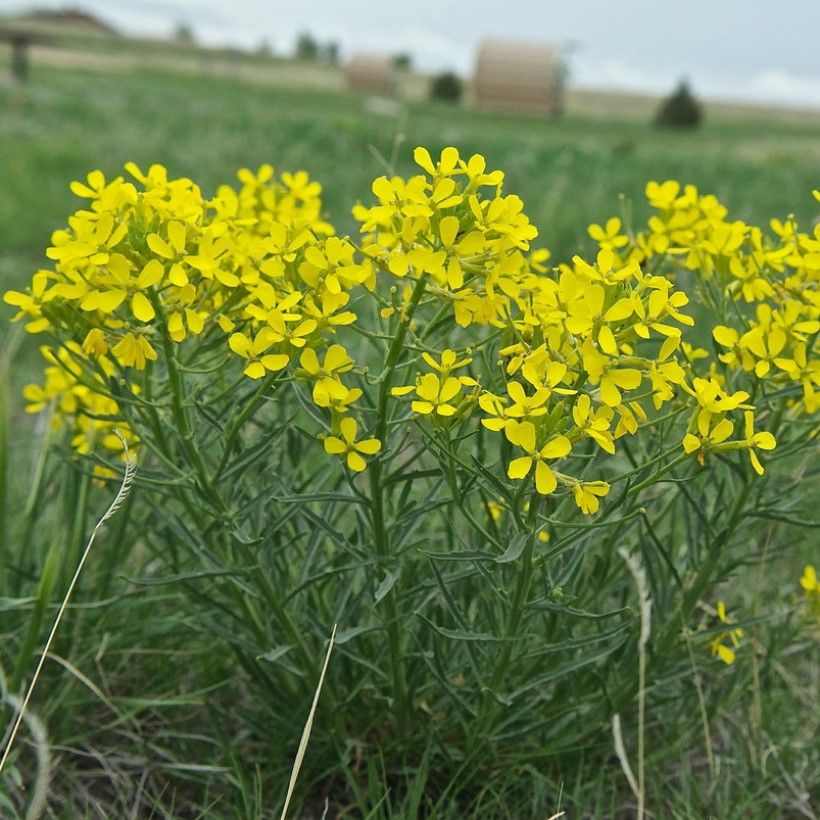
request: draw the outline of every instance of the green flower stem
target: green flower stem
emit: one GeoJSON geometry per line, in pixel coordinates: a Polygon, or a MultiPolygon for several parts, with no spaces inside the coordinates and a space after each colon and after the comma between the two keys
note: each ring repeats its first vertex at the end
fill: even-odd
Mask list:
{"type": "Polygon", "coordinates": [[[742,489],[737,498],[725,526],[709,544],[708,552],[694,579],[683,594],[676,612],[668,620],[668,627],[659,642],[658,657],[664,657],[670,646],[678,638],[681,629],[685,627],[698,601],[712,578],[721,555],[734,534],[740,522],[746,502],[753,486],[753,479],[747,478],[742,489]]]}
{"type": "MultiPolygon", "coordinates": [[[[283,606],[268,578],[262,572],[256,576],[257,587],[260,591],[270,612],[295,646],[305,668],[312,668],[316,658],[309,650],[303,636],[283,606]]],[[[251,603],[247,595],[231,585],[229,586],[238,610],[245,614],[247,623],[251,626],[258,642],[262,648],[271,639],[257,613],[251,607],[251,603]]],[[[181,502],[199,533],[206,534],[209,528],[202,515],[188,496],[188,492],[180,486],[176,495],[181,502]]],[[[168,448],[167,440],[163,434],[152,446],[152,451],[167,463],[173,464],[173,455],[168,448]]],[[[236,548],[242,551],[245,562],[252,565],[256,560],[249,552],[248,547],[237,540],[231,533],[225,533],[236,548]]],[[[218,495],[219,509],[224,509],[224,503],[218,495]]],[[[224,521],[222,514],[216,514],[215,518],[224,521]]],[[[298,693],[298,686],[294,686],[294,694],[298,693]]],[[[159,419],[155,423],[159,428],[159,419]]]]}
{"type": "MultiPolygon", "coordinates": [[[[215,480],[224,468],[242,424],[256,411],[272,381],[274,376],[266,378],[231,426],[226,439],[226,444],[214,480],[209,476],[207,467],[194,439],[194,431],[187,412],[183,374],[176,360],[173,343],[165,331],[162,335],[162,344],[171,390],[171,404],[173,416],[179,431],[186,454],[197,475],[204,494],[214,506],[214,517],[224,522],[229,519],[229,511],[215,485],[215,480]]],[[[273,615],[295,644],[303,662],[310,666],[314,659],[309,651],[302,635],[282,605],[268,579],[263,577],[260,590],[273,615]]],[[[237,603],[248,616],[249,623],[253,624],[261,645],[266,639],[266,632],[250,608],[245,596],[237,595],[237,603]]],[[[198,525],[199,531],[204,533],[207,529],[188,498],[184,490],[179,494],[186,509],[198,525]]],[[[167,328],[161,303],[154,295],[153,306],[167,328]]],[[[228,536],[234,545],[245,549],[229,531],[228,536]]]]}
{"type": "MultiPolygon", "coordinates": [[[[389,349],[381,379],[377,408],[377,419],[374,436],[384,444],[388,426],[388,404],[394,372],[404,347],[404,343],[412,318],[425,290],[428,277],[425,273],[418,279],[405,313],[404,319],[399,325],[389,349]]],[[[401,730],[405,727],[408,714],[407,687],[401,647],[402,642],[397,607],[395,584],[384,598],[388,621],[387,625],[389,650],[392,670],[395,709],[401,730]]],[[[384,463],[382,457],[372,460],[369,469],[369,474],[374,545],[378,557],[384,560],[391,558],[391,546],[385,518],[385,484],[383,480],[384,463]]]]}
{"type": "MultiPolygon", "coordinates": [[[[691,458],[691,454],[683,453],[662,467],[645,480],[628,489],[627,495],[631,496],[636,494],[647,487],[651,486],[657,482],[664,475],[669,472],[677,466],[691,458]]],[[[646,465],[642,465],[641,469],[645,468],[646,465]]]]}
{"type": "Polygon", "coordinates": [[[490,689],[495,690],[500,684],[507,673],[512,656],[512,642],[519,630],[531,584],[533,572],[533,555],[538,529],[538,514],[541,501],[541,495],[535,489],[531,496],[527,519],[527,525],[529,536],[520,561],[515,587],[509,613],[508,623],[504,633],[505,641],[501,651],[501,655],[490,682],[490,689]]]}
{"type": "Polygon", "coordinates": [[[673,619],[674,623],[686,622],[709,581],[721,554],[735,532],[740,522],[746,502],[753,486],[753,479],[747,478],[742,489],[735,502],[725,527],[714,539],[710,545],[708,554],[690,587],[684,595],[681,603],[679,619],[673,619]]]}
{"type": "MultiPolygon", "coordinates": [[[[228,514],[227,508],[208,473],[207,468],[194,440],[194,432],[187,413],[183,376],[177,365],[172,342],[167,333],[163,333],[162,343],[171,389],[171,403],[173,415],[181,436],[185,451],[197,475],[203,491],[215,507],[214,518],[225,521],[228,514]]],[[[284,611],[273,590],[267,582],[263,586],[262,593],[275,616],[297,646],[299,652],[305,662],[312,663],[313,659],[308,650],[301,635],[292,620],[284,611]]],[[[267,639],[266,632],[250,610],[245,596],[237,594],[237,603],[248,615],[249,623],[254,625],[260,643],[267,639]]],[[[183,490],[179,496],[188,512],[196,523],[200,532],[205,533],[207,528],[183,490]]],[[[229,433],[235,438],[243,421],[256,409],[252,400],[246,408],[239,423],[234,425],[229,433]]],[[[263,383],[254,399],[261,398],[267,385],[263,383]]],[[[155,308],[160,316],[162,308],[158,300],[154,300],[155,308]]],[[[170,452],[161,454],[172,461],[170,452]]],[[[228,532],[228,537],[237,544],[232,534],[228,532]]]]}
{"type": "Polygon", "coordinates": [[[455,452],[448,434],[442,433],[439,445],[446,456],[446,470],[442,464],[442,472],[449,485],[452,501],[467,521],[487,543],[496,547],[501,554],[505,550],[496,538],[487,531],[475,517],[464,502],[464,497],[459,487],[455,452]]]}
{"type": "Polygon", "coordinates": [[[269,373],[263,380],[254,394],[235,418],[225,438],[225,443],[223,453],[214,475],[214,481],[218,483],[223,471],[226,467],[238,434],[244,424],[256,411],[264,399],[268,390],[277,377],[278,373],[269,373]]]}
{"type": "Polygon", "coordinates": [[[189,460],[196,473],[203,491],[208,498],[217,508],[220,514],[226,514],[227,510],[214,487],[201,453],[194,440],[194,431],[187,410],[185,398],[186,393],[182,374],[178,367],[173,348],[173,344],[167,333],[163,333],[162,343],[171,390],[172,413],[180,433],[184,449],[189,460]]]}

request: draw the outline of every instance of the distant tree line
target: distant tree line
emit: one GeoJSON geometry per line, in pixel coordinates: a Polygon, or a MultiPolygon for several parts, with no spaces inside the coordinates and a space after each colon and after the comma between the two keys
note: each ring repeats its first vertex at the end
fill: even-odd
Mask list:
{"type": "Polygon", "coordinates": [[[340,48],[338,42],[333,39],[322,44],[308,32],[303,32],[298,35],[295,48],[295,57],[301,60],[335,65],[339,63],[340,55],[340,48]]]}

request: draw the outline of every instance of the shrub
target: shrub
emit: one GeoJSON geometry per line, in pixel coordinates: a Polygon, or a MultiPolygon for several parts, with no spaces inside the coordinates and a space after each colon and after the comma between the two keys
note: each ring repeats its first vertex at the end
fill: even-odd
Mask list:
{"type": "Polygon", "coordinates": [[[413,66],[413,56],[408,52],[402,52],[397,54],[393,58],[393,63],[396,69],[403,71],[410,71],[413,66]]]}
{"type": "Polygon", "coordinates": [[[461,79],[454,72],[445,72],[435,76],[432,80],[430,88],[430,98],[433,100],[451,103],[457,103],[461,100],[463,92],[463,85],[461,79]]]}
{"type": "MultiPolygon", "coordinates": [[[[541,771],[557,757],[609,741],[610,726],[637,709],[639,737],[655,699],[698,708],[691,680],[694,651],[713,675],[728,674],[753,651],[727,581],[739,564],[763,560],[769,540],[754,537],[762,518],[772,527],[798,519],[793,505],[816,424],[818,306],[814,298],[817,239],[774,220],[772,234],[734,219],[714,197],[670,180],[645,187],[653,217],[639,231],[625,231],[619,217],[589,228],[598,253],[551,266],[519,197],[503,193],[504,173],[446,147],[436,162],[420,147],[413,154],[421,173],[373,180],[373,200],[353,207],[362,232],[357,244],[338,235],[322,214],[321,187],[304,172],[275,174],[270,165],[238,171],[238,185],[223,185],[208,199],[191,179],[171,179],[159,165],[108,181],[98,170],[70,187],[85,202],[46,251],[53,268],[36,272],[27,291],[6,293],[31,333],[44,335],[45,377],[24,391],[31,413],[53,407],[57,431],[90,481],[112,482],[123,473],[117,427],[141,459],[130,505],[144,510],[138,535],[155,555],[151,580],[187,597],[190,620],[236,659],[247,744],[283,782],[310,703],[318,664],[333,623],[340,627],[307,764],[315,778],[330,770],[349,775],[332,793],[360,795],[361,761],[375,754],[399,792],[408,766],[426,773],[425,800],[474,800],[493,773],[527,757],[522,771],[541,771]],[[693,304],[677,284],[681,273],[694,280],[693,304]]],[[[802,586],[816,598],[816,578],[807,571],[802,586]]]]}
{"type": "Polygon", "coordinates": [[[313,36],[308,32],[302,32],[298,34],[295,47],[295,58],[307,61],[316,61],[320,55],[321,46],[313,36]]]}
{"type": "Polygon", "coordinates": [[[656,115],[655,121],[658,126],[665,127],[697,127],[702,122],[702,111],[701,106],[695,98],[686,81],[681,81],[676,90],[667,98],[663,101],[656,115]]]}

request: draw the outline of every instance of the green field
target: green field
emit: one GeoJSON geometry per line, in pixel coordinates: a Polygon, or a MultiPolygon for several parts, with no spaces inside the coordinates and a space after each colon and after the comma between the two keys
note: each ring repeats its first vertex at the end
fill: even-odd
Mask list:
{"type": "MultiPolygon", "coordinates": [[[[305,169],[323,184],[328,218],[343,233],[354,232],[349,203],[370,197],[369,181],[392,167],[402,175],[411,171],[412,148],[424,144],[435,154],[445,144],[486,155],[489,167],[506,171],[505,191],[519,194],[556,262],[593,250],[586,226],[618,214],[640,223],[648,214],[643,195],[645,181],[674,178],[717,195],[738,218],[761,224],[792,213],[806,227],[818,210],[810,191],[820,185],[820,118],[725,112],[694,132],[662,131],[635,117],[625,97],[623,116],[570,115],[557,121],[499,116],[438,104],[407,100],[386,111],[353,94],[288,89],[220,77],[153,71],[98,72],[36,65],[25,89],[0,84],[0,288],[21,287],[45,260],[49,236],[78,205],[67,184],[95,168],[116,177],[125,162],[166,164],[172,176],[191,176],[209,193],[241,167],[270,162],[279,170],[305,169]]],[[[36,702],[66,763],[54,779],[55,815],[61,817],[274,817],[269,804],[255,802],[265,774],[247,765],[245,759],[265,760],[253,738],[227,736],[206,708],[216,703],[240,711],[247,705],[218,700],[240,676],[192,624],[183,596],[165,586],[152,587],[149,551],[139,546],[120,566],[118,555],[104,554],[106,564],[90,569],[90,598],[101,603],[70,611],[60,655],[66,663],[54,664],[36,702]]],[[[699,716],[691,715],[692,732],[658,757],[649,769],[649,802],[670,817],[813,817],[809,793],[817,775],[809,715],[816,700],[816,670],[805,641],[790,650],[794,668],[754,669],[747,679],[725,685],[719,744],[723,770],[710,794],[701,793],[705,761],[699,716]],[[777,682],[762,693],[759,674],[777,682]]],[[[0,565],[11,581],[0,591],[17,621],[0,620],[0,637],[16,645],[25,629],[46,552],[70,520],[76,499],[66,492],[45,524],[23,566],[0,565]]],[[[12,504],[22,504],[37,445],[36,420],[23,412],[18,390],[25,380],[38,377],[35,343],[24,338],[11,366],[9,467],[12,504]]],[[[595,757],[581,760],[556,808],[576,807],[572,817],[629,817],[627,793],[617,763],[602,772],[595,757]]],[[[782,577],[764,578],[760,567],[741,568],[738,583],[752,598],[792,587],[803,556],[784,559],[782,577]]],[[[9,342],[11,307],[1,306],[0,341],[9,342]]],[[[486,816],[527,817],[527,807],[511,807],[486,816]]],[[[564,790],[552,774],[537,773],[546,789],[564,790]]],[[[87,522],[73,521],[70,537],[74,545],[87,522]]],[[[61,476],[59,458],[49,460],[48,476],[61,476]]],[[[0,558],[21,547],[3,544],[0,558]]],[[[401,816],[374,810],[370,817],[401,816]]]]}
{"type": "Polygon", "coordinates": [[[709,122],[695,133],[660,131],[631,118],[626,100],[623,120],[573,117],[555,121],[493,115],[428,103],[400,103],[397,116],[370,113],[363,99],[354,95],[294,91],[241,83],[222,78],[131,72],[105,74],[35,67],[30,85],[23,91],[0,87],[0,271],[5,282],[20,282],[37,262],[51,230],[60,225],[75,202],[67,183],[98,167],[115,176],[126,161],[166,163],[172,175],[191,175],[207,190],[231,178],[237,168],[271,162],[279,169],[304,168],[324,184],[329,217],[342,230],[352,230],[347,203],[369,196],[369,180],[385,170],[378,156],[394,161],[399,173],[410,170],[412,148],[422,143],[434,150],[451,143],[467,153],[478,151],[507,172],[507,190],[521,195],[545,245],[559,258],[588,246],[585,225],[619,212],[619,195],[634,200],[640,217],[645,180],[675,178],[716,194],[741,219],[764,221],[793,212],[805,222],[812,212],[811,192],[820,162],[820,121],[779,124],[776,111],[766,123],[759,119],[709,122]]]}
{"type": "Polygon", "coordinates": [[[820,117],[773,111],[715,108],[715,116],[696,132],[658,130],[635,116],[646,101],[579,93],[570,96],[570,108],[589,112],[551,122],[530,117],[498,116],[461,107],[419,102],[399,102],[388,115],[371,111],[365,98],[344,92],[301,91],[210,76],[131,71],[103,73],[33,65],[31,83],[24,89],[0,86],[0,285],[18,287],[42,264],[51,231],[61,226],[78,201],[68,190],[68,183],[99,167],[108,177],[123,173],[122,165],[131,159],[144,168],[156,161],[167,166],[172,176],[191,176],[210,193],[222,182],[233,181],[237,168],[270,162],[279,170],[305,169],[323,184],[328,217],[342,233],[355,230],[348,204],[370,196],[369,182],[391,165],[399,174],[412,171],[412,148],[421,144],[434,152],[451,143],[465,153],[479,152],[507,174],[506,191],[519,194],[555,262],[591,250],[586,225],[632,212],[637,223],[647,215],[643,192],[646,181],[674,178],[717,195],[738,218],[763,224],[792,212],[805,225],[814,213],[811,195],[820,165],[820,117]],[[610,118],[613,107],[622,108],[623,118],[610,118]]]}

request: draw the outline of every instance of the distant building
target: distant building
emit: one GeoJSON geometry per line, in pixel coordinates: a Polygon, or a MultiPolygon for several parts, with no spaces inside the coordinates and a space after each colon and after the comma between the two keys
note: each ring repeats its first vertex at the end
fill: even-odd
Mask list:
{"type": "Polygon", "coordinates": [[[560,47],[544,43],[534,43],[499,40],[487,40],[480,45],[477,56],[472,89],[473,104],[479,109],[528,112],[550,116],[560,113],[562,104],[563,78],[563,67],[560,47]]]}
{"type": "Polygon", "coordinates": [[[120,33],[115,29],[94,15],[77,8],[66,8],[62,9],[37,9],[6,19],[18,27],[30,26],[39,29],[46,29],[54,33],[62,33],[78,35],[84,34],[112,36],[116,36],[120,33]]]}
{"type": "Polygon", "coordinates": [[[345,67],[345,74],[348,86],[352,90],[371,94],[392,95],[396,93],[397,87],[397,72],[394,58],[389,55],[359,53],[352,56],[345,67]]]}

